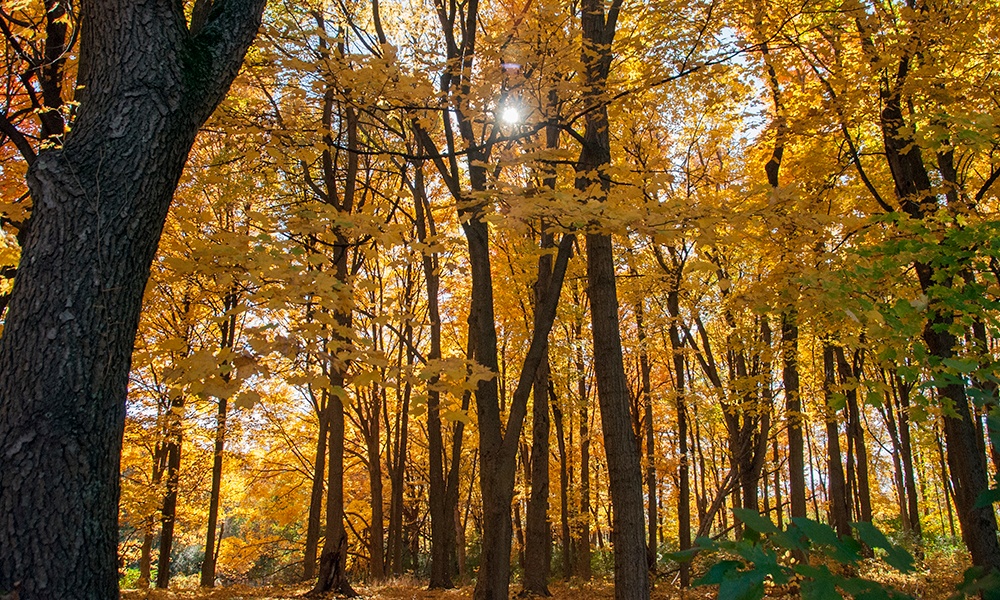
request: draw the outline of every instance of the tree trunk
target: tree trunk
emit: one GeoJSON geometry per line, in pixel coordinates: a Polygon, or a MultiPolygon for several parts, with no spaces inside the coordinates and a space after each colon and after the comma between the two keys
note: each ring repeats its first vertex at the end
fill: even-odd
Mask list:
{"type": "MultiPolygon", "coordinates": [[[[588,293],[591,307],[594,354],[601,359],[595,362],[595,371],[604,437],[612,502],[614,506],[612,532],[614,546],[615,600],[644,599],[649,597],[645,543],[641,469],[635,433],[632,428],[627,384],[622,357],[612,243],[610,235],[587,234],[588,293]]],[[[605,119],[602,137],[607,140],[607,123],[605,119]]],[[[610,161],[606,160],[589,166],[595,168],[610,161]]]]}
{"type": "MultiPolygon", "coordinates": [[[[880,408],[886,428],[890,437],[893,468],[893,481],[896,492],[902,530],[904,534],[909,534],[912,530],[905,486],[901,456],[902,452],[896,416],[896,409],[897,403],[895,390],[886,389],[883,393],[884,402],[880,408]]],[[[884,369],[881,372],[883,383],[886,383],[886,373],[884,369]]]]}
{"type": "Polygon", "coordinates": [[[151,518],[147,528],[144,532],[140,558],[140,574],[135,587],[142,589],[148,589],[150,584],[151,574],[151,566],[152,562],[151,557],[153,541],[153,522],[151,518]]]}
{"type": "MultiPolygon", "coordinates": [[[[313,596],[331,592],[351,597],[358,596],[348,581],[346,570],[348,542],[344,521],[344,454],[345,418],[343,401],[339,393],[330,393],[328,405],[328,420],[329,424],[327,501],[325,543],[320,558],[320,565],[317,583],[309,594],[313,596]]],[[[343,388],[344,378],[342,373],[335,370],[330,376],[332,389],[343,388]]],[[[350,327],[350,316],[341,314],[338,319],[345,328],[350,327]]]]}
{"type": "Polygon", "coordinates": [[[575,360],[579,405],[580,471],[580,505],[578,517],[577,547],[575,553],[576,564],[575,571],[580,578],[587,580],[591,579],[590,512],[590,458],[589,401],[582,345],[582,323],[578,320],[575,326],[575,338],[577,345],[575,360]]]}
{"type": "Polygon", "coordinates": [[[646,461],[647,545],[647,557],[648,567],[651,572],[655,573],[657,568],[657,482],[655,460],[655,435],[653,423],[653,415],[651,389],[651,368],[647,348],[647,341],[643,317],[642,300],[635,307],[639,347],[641,391],[641,403],[643,410],[643,431],[645,438],[646,461]]]}
{"type": "MultiPolygon", "coordinates": [[[[536,305],[536,323],[511,402],[505,429],[501,430],[500,413],[495,378],[479,384],[476,396],[479,421],[481,469],[480,484],[484,519],[481,564],[474,595],[477,600],[508,600],[512,527],[510,510],[513,500],[517,451],[527,407],[527,402],[537,371],[546,352],[548,335],[553,322],[569,258],[572,252],[573,237],[565,234],[559,244],[551,281],[544,293],[544,300],[536,305]]],[[[489,270],[486,224],[475,218],[464,224],[470,248],[470,256],[478,256],[473,261],[473,310],[469,320],[476,330],[477,361],[496,372],[496,335],[492,307],[492,293],[489,270]],[[476,298],[477,287],[482,295],[476,298]],[[484,348],[493,348],[483,354],[484,348]]]]}
{"type": "Polygon", "coordinates": [[[854,450],[856,457],[855,467],[856,493],[858,504],[858,520],[872,523],[872,511],[868,467],[868,453],[864,438],[864,432],[860,418],[857,389],[862,374],[861,357],[857,351],[854,356],[854,365],[848,362],[843,348],[839,346],[835,348],[838,370],[842,384],[846,386],[845,393],[847,401],[848,419],[848,435],[853,441],[854,450]]]}
{"type": "MultiPolygon", "coordinates": [[[[402,557],[403,539],[404,474],[408,449],[408,422],[412,389],[412,383],[407,379],[403,392],[402,404],[396,415],[396,433],[392,463],[390,467],[390,510],[388,534],[388,549],[389,571],[397,577],[403,574],[403,562],[402,557]]],[[[412,350],[413,336],[413,328],[408,323],[404,329],[406,343],[407,366],[412,368],[415,358],[412,350]]]]}
{"type": "Polygon", "coordinates": [[[913,460],[913,450],[911,442],[909,419],[909,396],[911,385],[903,381],[898,375],[894,375],[894,381],[898,399],[897,409],[903,469],[911,531],[916,543],[916,550],[918,555],[922,555],[922,537],[921,522],[918,507],[917,493],[913,460]]]}
{"type": "Polygon", "coordinates": [[[788,447],[790,513],[791,518],[806,516],[805,474],[805,453],[802,427],[803,415],[799,390],[798,357],[798,338],[797,311],[790,309],[783,312],[781,316],[783,376],[785,392],[788,447]]]}
{"type": "MultiPolygon", "coordinates": [[[[675,374],[675,408],[677,416],[678,454],[678,502],[677,511],[679,550],[684,551],[691,548],[690,480],[688,463],[687,422],[685,388],[685,360],[680,334],[679,317],[679,288],[682,264],[675,264],[674,285],[668,292],[667,297],[668,310],[671,318],[669,330],[673,367],[675,374]]],[[[690,562],[682,562],[680,566],[680,587],[685,588],[690,585],[690,562]]]]}
{"type": "MultiPolygon", "coordinates": [[[[532,431],[530,496],[526,516],[525,563],[523,589],[525,593],[543,596],[551,595],[547,587],[550,570],[551,542],[551,531],[548,517],[550,432],[549,409],[549,371],[548,346],[546,342],[543,356],[534,377],[532,396],[532,431]]],[[[536,308],[542,303],[551,283],[552,257],[548,250],[554,246],[553,236],[545,230],[544,222],[540,246],[547,252],[539,258],[537,279],[534,291],[536,308]]],[[[534,328],[544,326],[538,321],[542,315],[536,310],[534,328]]]]}
{"type": "Polygon", "coordinates": [[[551,378],[548,383],[548,391],[551,403],[559,453],[560,483],[560,501],[561,565],[562,578],[567,580],[572,576],[571,535],[569,512],[569,470],[565,429],[562,411],[559,407],[554,385],[551,378]]]}
{"type": "Polygon", "coordinates": [[[828,495],[830,524],[836,531],[839,536],[850,535],[850,525],[849,506],[847,498],[847,489],[841,454],[838,422],[836,416],[836,408],[832,405],[833,388],[836,376],[834,350],[833,345],[824,341],[823,350],[824,378],[823,383],[824,395],[826,402],[826,419],[828,462],[829,488],[828,495]]]}
{"type": "MultiPolygon", "coordinates": [[[[204,557],[201,568],[200,581],[201,587],[214,587],[216,574],[217,548],[216,534],[221,496],[221,482],[226,431],[228,402],[227,398],[221,397],[218,400],[217,424],[214,448],[209,514],[204,557]]],[[[238,295],[234,290],[225,296],[224,310],[231,315],[222,320],[220,349],[225,350],[232,350],[235,344],[236,334],[236,316],[230,313],[238,306],[238,295]]],[[[221,375],[227,383],[231,377],[227,372],[221,375]]],[[[220,532],[219,543],[223,539],[220,532]]]]}
{"type": "Polygon", "coordinates": [[[323,390],[319,401],[315,401],[319,425],[314,469],[311,490],[304,561],[303,578],[311,581],[316,575],[316,565],[323,499],[328,434],[327,409],[328,400],[326,390],[323,390]]]}
{"type": "Polygon", "coordinates": [[[162,449],[165,454],[166,491],[161,508],[161,529],[157,567],[156,588],[167,589],[170,578],[170,568],[174,527],[175,523],[182,441],[181,414],[183,407],[183,397],[178,397],[171,402],[171,410],[165,415],[167,436],[162,449]]]}
{"type": "Polygon", "coordinates": [[[217,424],[212,471],[212,486],[210,496],[210,504],[204,558],[201,568],[200,583],[201,587],[214,587],[216,567],[216,531],[218,520],[221,488],[222,462],[224,449],[228,401],[220,397],[218,401],[217,424]]]}
{"type": "Polygon", "coordinates": [[[84,0],[80,5],[81,38],[77,118],[63,145],[42,152],[28,170],[33,210],[0,344],[0,455],[4,456],[0,485],[0,590],[9,590],[20,581],[20,598],[118,598],[117,566],[119,471],[128,374],[143,292],[172,196],[196,133],[225,94],[260,23],[264,0],[221,0],[205,25],[195,32],[188,31],[180,3],[84,0]]]}
{"type": "Polygon", "coordinates": [[[385,401],[384,390],[381,386],[373,386],[370,391],[371,397],[368,414],[363,415],[359,405],[359,421],[366,430],[364,434],[367,452],[371,511],[369,527],[369,574],[372,581],[380,581],[385,578],[384,527],[384,504],[381,456],[380,410],[385,401]]]}
{"type": "MultiPolygon", "coordinates": [[[[588,294],[590,302],[594,355],[599,358],[594,364],[605,445],[612,502],[614,506],[612,532],[614,547],[615,600],[645,599],[649,597],[649,582],[646,568],[642,481],[637,439],[631,423],[629,396],[622,355],[612,239],[609,234],[588,233],[586,237],[588,294]]],[[[581,58],[584,65],[587,101],[593,104],[587,113],[581,151],[576,167],[578,190],[585,191],[599,189],[599,199],[603,201],[610,187],[610,179],[602,170],[611,165],[608,112],[602,100],[611,63],[611,45],[614,38],[617,19],[617,8],[605,20],[604,0],[583,0],[580,14],[584,47],[581,58]]]]}
{"type": "MultiPolygon", "coordinates": [[[[436,375],[428,382],[427,423],[429,466],[429,510],[431,525],[431,570],[429,588],[434,589],[453,588],[447,539],[449,528],[453,528],[453,516],[447,511],[446,496],[447,491],[444,469],[444,445],[440,412],[440,393],[434,386],[437,381],[436,375]]],[[[439,305],[439,277],[437,253],[425,252],[422,261],[427,293],[428,317],[430,325],[430,349],[427,360],[438,360],[441,356],[441,323],[439,305]]],[[[430,236],[435,235],[433,219],[426,198],[422,165],[418,163],[415,167],[412,187],[418,239],[422,244],[429,244],[430,236]]]]}

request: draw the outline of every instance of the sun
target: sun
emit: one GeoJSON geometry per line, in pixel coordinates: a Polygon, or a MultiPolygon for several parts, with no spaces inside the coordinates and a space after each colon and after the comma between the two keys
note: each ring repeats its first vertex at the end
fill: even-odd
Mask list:
{"type": "Polygon", "coordinates": [[[507,106],[502,109],[500,117],[502,121],[508,124],[515,124],[519,122],[521,118],[519,110],[513,106],[507,106]]]}

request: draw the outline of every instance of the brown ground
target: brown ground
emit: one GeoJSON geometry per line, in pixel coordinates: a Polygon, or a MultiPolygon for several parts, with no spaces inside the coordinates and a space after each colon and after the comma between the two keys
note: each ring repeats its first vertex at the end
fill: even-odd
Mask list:
{"type": "MultiPolygon", "coordinates": [[[[881,581],[913,597],[928,600],[944,600],[954,594],[955,584],[960,580],[964,566],[957,564],[953,556],[928,556],[916,573],[905,575],[886,571],[885,566],[875,562],[861,571],[863,576],[881,581]]],[[[302,584],[270,587],[257,587],[238,585],[206,590],[196,588],[164,590],[122,590],[122,600],[252,600],[303,599],[312,586],[302,584]]],[[[470,585],[451,590],[426,590],[426,583],[410,577],[405,577],[376,585],[356,585],[355,589],[366,599],[377,600],[470,600],[474,588],[470,585]]],[[[549,586],[553,600],[613,600],[613,588],[609,581],[595,580],[590,582],[555,582],[549,586]]],[[[716,587],[702,587],[681,591],[670,576],[658,580],[652,596],[653,600],[708,600],[716,597],[716,587]]],[[[786,587],[768,589],[768,597],[776,599],[794,598],[786,587]]],[[[512,585],[512,598],[517,598],[517,583],[512,585]]]]}

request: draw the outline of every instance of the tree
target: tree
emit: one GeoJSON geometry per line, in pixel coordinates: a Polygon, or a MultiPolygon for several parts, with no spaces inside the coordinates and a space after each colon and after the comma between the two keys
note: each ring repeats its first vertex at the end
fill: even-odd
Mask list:
{"type": "Polygon", "coordinates": [[[185,18],[182,3],[84,0],[81,4],[81,37],[77,119],[62,146],[41,152],[27,173],[34,208],[0,344],[0,445],[6,461],[0,476],[0,512],[8,516],[0,528],[0,589],[10,590],[19,581],[21,598],[116,598],[119,470],[127,379],[144,286],[173,194],[196,133],[226,93],[259,26],[265,0],[196,1],[190,24],[185,18]]]}
{"type": "MultiPolygon", "coordinates": [[[[588,295],[591,307],[591,321],[595,356],[601,359],[594,363],[614,512],[613,536],[615,569],[615,596],[617,600],[649,598],[649,583],[647,575],[642,492],[642,476],[636,436],[629,413],[629,398],[622,357],[612,239],[609,233],[587,233],[586,239],[588,295]]],[[[582,61],[585,67],[587,111],[580,155],[576,164],[578,189],[595,193],[602,202],[609,191],[611,181],[606,171],[611,163],[608,111],[603,99],[612,59],[611,45],[614,39],[621,3],[615,0],[607,8],[602,0],[586,0],[581,7],[581,29],[583,33],[582,61]]]]}

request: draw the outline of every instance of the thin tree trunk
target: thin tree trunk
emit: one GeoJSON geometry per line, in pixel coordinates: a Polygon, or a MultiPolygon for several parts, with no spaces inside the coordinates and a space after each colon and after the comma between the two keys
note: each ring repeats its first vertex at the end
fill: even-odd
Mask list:
{"type": "Polygon", "coordinates": [[[657,483],[655,459],[655,435],[653,423],[653,417],[651,389],[651,367],[646,346],[647,342],[643,318],[642,302],[640,301],[635,307],[639,347],[641,389],[641,405],[643,409],[643,421],[646,449],[647,521],[647,559],[649,570],[655,573],[657,568],[657,483]]]}
{"type": "Polygon", "coordinates": [[[828,495],[830,524],[840,536],[850,535],[849,516],[849,506],[847,498],[847,488],[841,455],[839,431],[835,408],[833,404],[833,388],[836,376],[834,350],[833,345],[824,341],[823,350],[824,378],[823,383],[824,394],[826,402],[826,418],[827,440],[829,487],[828,495]]]}
{"type": "MultiPolygon", "coordinates": [[[[438,377],[434,377],[428,382],[427,421],[429,464],[429,496],[431,527],[431,560],[430,589],[453,587],[446,539],[447,529],[453,526],[453,518],[447,513],[444,465],[444,446],[440,413],[440,395],[435,386],[438,377]]],[[[441,356],[441,322],[439,308],[439,278],[437,253],[424,252],[422,262],[427,290],[428,316],[430,324],[430,349],[427,360],[438,360],[441,356]]],[[[435,234],[433,220],[426,197],[422,164],[416,164],[414,170],[413,187],[414,201],[418,238],[422,244],[428,244],[431,236],[435,234]]]]}
{"type": "Polygon", "coordinates": [[[572,576],[571,535],[569,512],[569,470],[565,429],[562,411],[559,407],[554,385],[551,378],[548,383],[548,389],[553,415],[553,419],[556,431],[557,445],[559,453],[560,483],[560,500],[561,564],[562,579],[568,579],[572,576]]]}
{"type": "Polygon", "coordinates": [[[576,536],[577,546],[575,554],[576,562],[575,573],[581,578],[588,581],[591,577],[591,549],[590,542],[591,530],[590,465],[589,396],[587,386],[582,344],[582,323],[578,320],[575,326],[575,338],[577,345],[575,360],[575,366],[577,373],[577,389],[579,401],[580,474],[580,492],[579,529],[576,536]]]}
{"type": "Polygon", "coordinates": [[[312,580],[316,575],[316,565],[323,499],[328,435],[328,392],[322,389],[319,401],[314,400],[318,418],[319,426],[311,489],[306,541],[304,556],[304,570],[303,575],[305,579],[312,580]]]}
{"type": "Polygon", "coordinates": [[[872,522],[872,510],[868,466],[868,453],[864,438],[864,430],[861,423],[857,389],[862,373],[862,369],[860,351],[854,353],[853,365],[846,360],[844,349],[838,345],[835,349],[838,368],[842,384],[846,386],[845,394],[847,399],[848,419],[848,436],[852,439],[855,455],[856,484],[859,520],[865,522],[872,522]]]}
{"type": "MultiPolygon", "coordinates": [[[[679,296],[683,262],[675,259],[672,274],[672,287],[667,293],[667,305],[670,318],[669,335],[675,379],[675,407],[677,419],[678,451],[678,502],[677,509],[679,550],[683,552],[691,548],[690,480],[688,457],[685,373],[686,369],[680,332],[679,296]]],[[[682,589],[690,586],[690,562],[680,563],[679,584],[682,589]]]]}
{"type": "MultiPolygon", "coordinates": [[[[901,525],[903,533],[909,535],[912,529],[906,494],[901,456],[902,452],[898,427],[895,415],[895,408],[897,404],[895,390],[886,389],[883,394],[884,402],[880,408],[886,428],[890,437],[893,468],[893,481],[896,493],[901,525]]],[[[884,369],[881,372],[883,384],[887,380],[884,369]]]]}
{"type": "MultiPolygon", "coordinates": [[[[326,539],[320,558],[320,566],[317,583],[310,594],[317,595],[331,591],[350,597],[357,595],[347,579],[346,566],[348,547],[347,533],[344,525],[343,466],[344,431],[344,410],[342,400],[338,394],[330,394],[329,411],[329,420],[330,424],[328,449],[329,453],[328,488],[326,519],[326,539]]],[[[333,384],[343,386],[343,377],[335,374],[330,377],[333,384]]]]}
{"type": "MultiPolygon", "coordinates": [[[[524,592],[533,595],[550,596],[547,584],[550,570],[551,534],[550,524],[548,519],[550,432],[548,392],[549,378],[548,344],[534,377],[532,407],[532,434],[530,482],[531,486],[526,518],[525,545],[524,592]]],[[[550,284],[551,274],[551,254],[546,253],[539,259],[538,276],[535,288],[535,305],[540,304],[550,284]]],[[[547,249],[554,245],[552,236],[543,230],[541,247],[547,249]]],[[[536,313],[534,328],[542,326],[536,313]]]]}
{"type": "MultiPolygon", "coordinates": [[[[412,384],[408,378],[404,388],[401,406],[396,415],[396,440],[390,472],[390,511],[388,537],[388,554],[390,565],[390,572],[397,577],[403,574],[404,567],[402,557],[403,539],[404,474],[408,449],[408,421],[412,391],[412,384]]],[[[404,329],[406,344],[407,366],[412,368],[415,358],[412,350],[413,342],[413,328],[408,323],[404,329]]]]}
{"type": "Polygon", "coordinates": [[[182,430],[180,420],[184,402],[182,397],[177,397],[171,403],[171,410],[165,415],[167,436],[162,449],[165,455],[166,492],[161,507],[161,529],[157,569],[156,588],[167,589],[170,579],[173,536],[175,521],[181,456],[182,430]]]}
{"type": "MultiPolygon", "coordinates": [[[[217,556],[216,529],[218,521],[221,497],[221,483],[227,421],[228,399],[221,396],[218,400],[217,420],[212,472],[212,483],[204,559],[201,566],[200,583],[201,587],[214,587],[217,556]]],[[[231,314],[222,323],[220,349],[231,351],[234,347],[236,336],[236,316],[230,313],[238,306],[238,293],[234,290],[227,293],[224,302],[225,313],[231,314]]],[[[231,377],[227,372],[221,375],[227,383],[231,377]]]]}
{"type": "Polygon", "coordinates": [[[798,357],[798,339],[797,312],[791,309],[783,312],[781,316],[783,375],[785,392],[788,447],[790,514],[792,518],[806,516],[805,472],[805,453],[802,427],[803,415],[799,390],[798,357]]]}
{"type": "Polygon", "coordinates": [[[152,529],[153,525],[153,521],[151,518],[143,535],[143,542],[140,555],[140,574],[137,582],[136,587],[140,589],[148,589],[150,584],[151,572],[151,556],[153,541],[153,534],[152,529]]]}
{"type": "Polygon", "coordinates": [[[364,434],[367,450],[371,514],[369,525],[369,569],[371,581],[381,581],[385,577],[384,499],[383,490],[381,456],[381,437],[379,417],[380,408],[385,401],[383,387],[380,392],[374,385],[370,392],[370,401],[368,414],[362,417],[359,409],[359,421],[366,430],[364,434]]]}
{"type": "Polygon", "coordinates": [[[907,496],[908,508],[908,513],[910,517],[910,524],[916,545],[916,553],[922,558],[923,551],[921,521],[918,508],[917,490],[913,460],[914,454],[911,442],[909,418],[909,395],[911,388],[910,384],[902,381],[898,374],[894,374],[893,379],[898,397],[897,409],[904,478],[907,496]]]}

